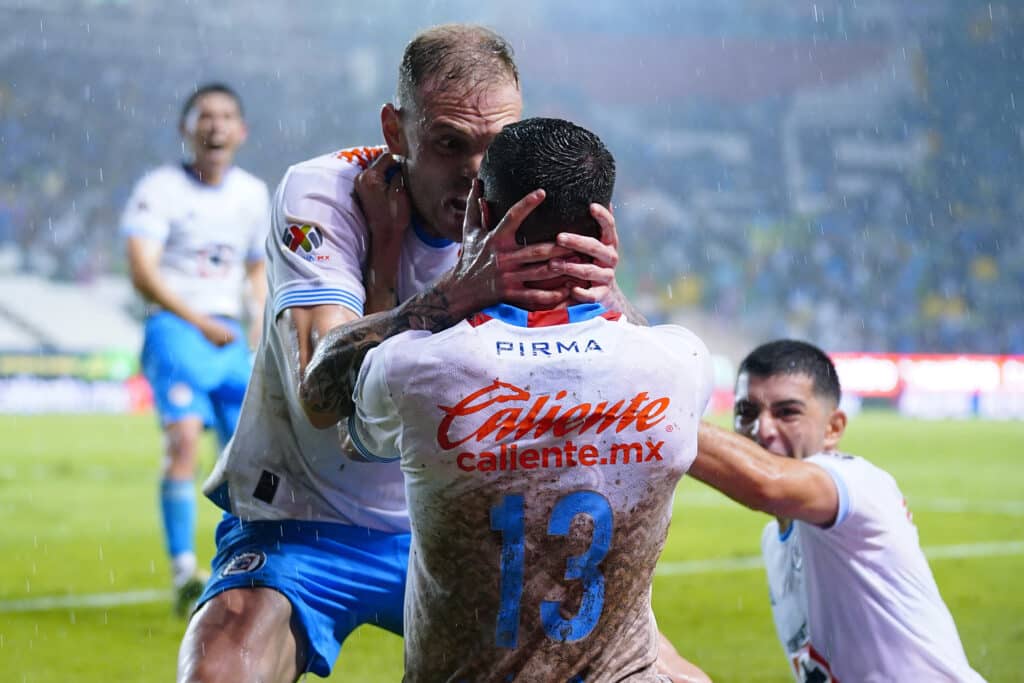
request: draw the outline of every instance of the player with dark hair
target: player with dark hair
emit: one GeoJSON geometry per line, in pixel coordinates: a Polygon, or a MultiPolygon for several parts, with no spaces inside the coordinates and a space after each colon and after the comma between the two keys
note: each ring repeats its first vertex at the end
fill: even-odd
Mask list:
{"type": "MultiPolygon", "coordinates": [[[[367,353],[358,376],[349,433],[361,454],[370,461],[401,461],[413,531],[405,609],[405,681],[658,681],[658,633],[650,602],[653,573],[667,534],[676,484],[695,456],[698,423],[711,391],[710,358],[701,340],[678,326],[639,327],[599,304],[563,302],[527,306],[504,302],[486,308],[442,332],[410,331],[388,339],[367,353]]],[[[598,138],[587,130],[558,119],[530,119],[506,126],[491,142],[469,200],[465,239],[486,232],[530,246],[550,242],[559,234],[598,235],[593,203],[609,207],[615,178],[614,159],[598,138]],[[529,213],[521,212],[523,195],[544,200],[529,213]]],[[[586,284],[557,273],[532,283],[535,287],[558,292],[586,284]]]]}
{"type": "Polygon", "coordinates": [[[741,437],[704,423],[701,428],[698,455],[689,473],[745,505],[777,516],[763,531],[762,544],[776,629],[797,682],[842,681],[982,681],[968,663],[951,614],[941,598],[901,491],[888,473],[864,459],[837,451],[848,420],[839,406],[840,385],[834,365],[822,350],[801,341],[781,340],[758,346],[741,362],[736,383],[735,428],[741,437]]]}
{"type": "Polygon", "coordinates": [[[195,481],[200,437],[204,428],[214,427],[223,445],[235,429],[251,367],[249,350],[239,322],[244,313],[243,300],[248,299],[253,331],[258,334],[265,291],[263,245],[268,231],[269,197],[265,183],[233,165],[234,155],[247,136],[240,97],[225,84],[213,83],[198,87],[184,102],[178,128],[192,156],[182,164],[161,166],[145,175],[136,185],[122,217],[121,230],[126,237],[132,284],[149,303],[141,367],[153,390],[154,399],[165,434],[165,458],[160,490],[160,505],[167,548],[171,560],[176,611],[184,617],[202,589],[206,574],[197,568],[194,544],[196,509],[195,481]]]}
{"type": "MultiPolygon", "coordinates": [[[[401,468],[352,461],[345,455],[347,434],[337,407],[352,400],[343,371],[310,379],[309,360],[337,340],[382,338],[417,325],[450,325],[452,319],[503,298],[521,304],[554,303],[571,295],[525,285],[535,274],[549,272],[548,258],[572,252],[550,244],[526,249],[483,238],[460,248],[467,195],[488,144],[505,125],[518,120],[521,112],[519,81],[510,46],[496,33],[478,26],[444,25],[419,33],[406,48],[400,69],[397,99],[381,108],[381,126],[387,147],[346,148],[290,167],[275,194],[268,250],[270,290],[263,336],[238,429],[207,483],[206,494],[229,513],[218,528],[214,572],[184,638],[179,655],[179,680],[293,681],[306,671],[327,677],[348,633],[366,622],[402,634],[402,603],[408,562],[409,526],[401,468]],[[324,394],[308,394],[304,378],[324,394]]],[[[594,259],[578,296],[614,297],[614,224],[605,209],[603,241],[573,235],[567,244],[594,259]]]]}

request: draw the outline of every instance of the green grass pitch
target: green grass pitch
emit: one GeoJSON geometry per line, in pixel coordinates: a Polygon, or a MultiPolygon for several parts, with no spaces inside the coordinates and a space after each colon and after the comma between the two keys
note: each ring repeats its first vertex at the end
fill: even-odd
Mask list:
{"type": "MultiPolygon", "coordinates": [[[[153,417],[65,416],[15,417],[0,416],[0,679],[11,683],[173,681],[176,652],[185,624],[172,616],[169,602],[153,600],[151,593],[167,589],[169,576],[158,530],[156,486],[160,439],[153,417]],[[69,607],[67,600],[90,596],[106,604],[69,607]]],[[[971,662],[989,681],[1021,681],[1024,667],[1024,423],[910,421],[888,415],[866,414],[853,419],[843,447],[886,468],[896,477],[908,499],[942,593],[952,611],[971,662]]],[[[763,571],[742,561],[758,553],[759,532],[767,518],[734,505],[696,482],[684,480],[677,494],[675,518],[653,590],[659,625],[681,651],[721,682],[788,682],[790,678],[772,627],[763,571]]],[[[393,681],[401,677],[401,640],[389,634],[364,626],[347,641],[332,680],[393,681]]],[[[204,563],[211,556],[216,510],[202,498],[198,550],[204,563]]]]}

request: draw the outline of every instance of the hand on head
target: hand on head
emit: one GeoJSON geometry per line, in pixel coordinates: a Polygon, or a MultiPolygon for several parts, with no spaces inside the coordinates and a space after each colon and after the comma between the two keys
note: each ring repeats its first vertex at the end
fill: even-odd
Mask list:
{"type": "Polygon", "coordinates": [[[373,255],[378,256],[393,255],[396,261],[405,232],[410,224],[411,207],[405,184],[401,158],[385,151],[367,168],[356,177],[353,194],[369,225],[373,255]]]}
{"type": "Polygon", "coordinates": [[[557,236],[557,244],[585,257],[582,262],[572,262],[557,258],[552,261],[552,267],[555,271],[588,283],[587,287],[574,286],[570,292],[576,302],[600,302],[607,301],[611,292],[615,287],[615,271],[618,261],[618,238],[614,218],[610,209],[594,202],[590,207],[591,214],[601,227],[601,235],[600,239],[575,233],[563,232],[557,236]]]}
{"type": "Polygon", "coordinates": [[[573,233],[560,233],[556,242],[543,242],[522,246],[516,242],[516,232],[530,213],[544,201],[545,190],[535,190],[514,204],[491,231],[483,223],[484,208],[480,180],[474,180],[468,202],[463,234],[463,246],[457,270],[459,279],[475,279],[483,288],[481,295],[488,299],[484,306],[504,301],[530,310],[554,308],[566,303],[597,302],[604,301],[614,284],[614,269],[618,261],[618,240],[613,216],[607,208],[596,204],[591,205],[591,214],[601,227],[601,239],[573,233]],[[565,285],[554,289],[544,284],[556,278],[565,279],[565,285]]]}
{"type": "Polygon", "coordinates": [[[484,227],[481,182],[474,179],[468,200],[463,229],[463,246],[455,273],[458,280],[478,288],[475,293],[482,308],[502,301],[530,310],[538,310],[554,308],[568,301],[571,293],[569,287],[555,290],[535,287],[530,284],[562,275],[551,268],[551,258],[566,258],[572,251],[550,242],[523,246],[516,243],[516,232],[529,214],[544,201],[544,190],[534,190],[513,205],[491,231],[484,227]]]}

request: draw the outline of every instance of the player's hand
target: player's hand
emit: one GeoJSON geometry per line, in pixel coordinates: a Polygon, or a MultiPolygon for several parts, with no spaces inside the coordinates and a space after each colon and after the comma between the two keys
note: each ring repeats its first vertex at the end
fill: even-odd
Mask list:
{"type": "MultiPolygon", "coordinates": [[[[411,219],[411,206],[406,190],[401,158],[389,153],[384,153],[375,160],[372,165],[358,175],[355,181],[353,194],[368,223],[370,243],[367,262],[366,283],[368,299],[373,299],[375,291],[386,299],[396,291],[401,247],[411,219]]],[[[388,309],[398,301],[394,301],[383,307],[388,309]]]]}
{"type": "Polygon", "coordinates": [[[573,287],[571,293],[574,300],[580,302],[600,302],[611,308],[616,300],[617,284],[615,278],[615,269],[619,261],[618,250],[619,244],[614,217],[606,207],[594,203],[590,205],[590,212],[601,228],[601,236],[599,240],[592,237],[571,233],[560,233],[556,239],[557,244],[589,258],[589,262],[577,263],[556,258],[550,263],[555,272],[589,283],[588,287],[573,287]]]}
{"type": "Polygon", "coordinates": [[[209,316],[205,316],[198,321],[197,326],[206,339],[216,346],[221,347],[231,343],[235,340],[235,334],[233,330],[213,317],[209,316]]]}
{"type": "Polygon", "coordinates": [[[549,308],[569,299],[570,287],[559,290],[549,290],[532,287],[529,283],[551,278],[559,274],[552,269],[550,263],[552,258],[568,256],[573,251],[552,243],[541,243],[525,246],[518,245],[515,238],[517,230],[529,214],[544,201],[544,190],[535,190],[513,205],[493,230],[487,232],[482,223],[482,193],[480,180],[474,180],[468,200],[463,232],[463,244],[459,260],[455,267],[455,282],[473,301],[472,309],[476,310],[500,302],[506,302],[526,308],[549,308]]]}

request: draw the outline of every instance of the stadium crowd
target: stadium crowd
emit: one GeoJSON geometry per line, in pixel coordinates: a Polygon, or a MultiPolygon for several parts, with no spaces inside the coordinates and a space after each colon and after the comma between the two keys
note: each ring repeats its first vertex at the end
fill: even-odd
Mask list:
{"type": "MultiPolygon", "coordinates": [[[[1024,172],[1024,147],[1012,80],[1024,61],[1017,36],[1024,23],[1024,11],[1009,4],[944,2],[921,9],[833,2],[772,12],[751,1],[711,10],[689,2],[655,22],[636,17],[623,24],[620,10],[600,5],[558,42],[544,40],[545,31],[567,32],[561,10],[538,5],[536,22],[512,31],[526,72],[528,113],[563,115],[601,128],[624,169],[617,199],[621,221],[645,225],[626,234],[622,280],[631,293],[654,304],[654,319],[671,319],[677,310],[695,307],[742,325],[756,336],[794,336],[810,339],[831,350],[1023,353],[1024,240],[1013,219],[1024,214],[1024,191],[1013,181],[1024,172]],[[620,87],[608,89],[617,58],[627,70],[641,63],[648,79],[614,79],[620,87]],[[561,70],[543,67],[561,61],[585,75],[567,89],[561,70]],[[617,43],[623,33],[645,37],[629,55],[617,43]],[[558,51],[572,50],[575,45],[597,45],[585,59],[558,51]],[[654,56],[670,47],[682,62],[669,63],[654,56]]],[[[36,17],[23,11],[26,33],[5,38],[0,85],[0,244],[3,268],[81,282],[125,268],[114,225],[138,171],[176,149],[173,103],[197,81],[222,15],[195,7],[164,8],[144,2],[93,7],[124,23],[124,36],[91,34],[87,15],[42,13],[37,36],[30,36],[36,17]],[[132,61],[110,59],[111,42],[130,42],[132,61]],[[171,33],[162,42],[147,32],[154,14],[171,33]],[[38,87],[40,55],[46,53],[48,87],[38,87]],[[199,53],[186,49],[198,38],[199,53]]],[[[289,15],[286,24],[296,49],[263,53],[253,48],[277,35],[268,20],[224,39],[236,58],[217,74],[240,84],[254,138],[239,160],[273,186],[283,173],[283,162],[376,136],[365,118],[344,113],[372,111],[389,96],[383,36],[405,28],[364,21],[344,41],[344,64],[319,70],[325,51],[343,54],[330,29],[339,16],[316,26],[289,15]],[[283,58],[309,77],[298,83],[272,76],[283,58]]],[[[402,18],[411,27],[428,19],[412,14],[402,18]]]]}

